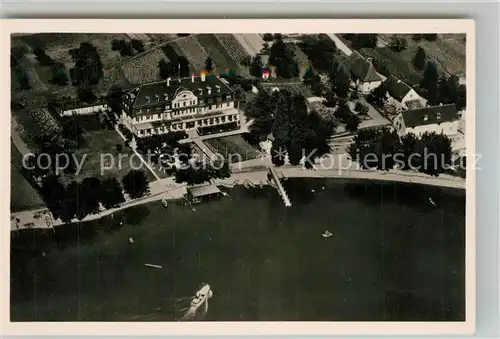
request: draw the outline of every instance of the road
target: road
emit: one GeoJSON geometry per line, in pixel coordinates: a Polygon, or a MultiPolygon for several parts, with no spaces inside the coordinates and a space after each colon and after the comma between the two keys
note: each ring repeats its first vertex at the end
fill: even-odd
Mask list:
{"type": "Polygon", "coordinates": [[[327,33],[327,34],[335,43],[338,49],[339,49],[343,52],[348,56],[352,54],[352,50],[333,33],[327,33]]]}

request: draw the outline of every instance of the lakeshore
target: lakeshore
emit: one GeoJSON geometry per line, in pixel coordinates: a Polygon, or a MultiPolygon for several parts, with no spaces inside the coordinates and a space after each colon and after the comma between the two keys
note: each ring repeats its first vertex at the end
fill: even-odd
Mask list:
{"type": "Polygon", "coordinates": [[[11,271],[11,320],[16,321],[79,321],[132,321],[146,318],[152,321],[176,320],[180,312],[171,300],[191,295],[201,281],[210,282],[216,293],[204,320],[339,320],[463,320],[465,309],[465,192],[461,190],[410,184],[353,180],[309,179],[288,179],[283,183],[295,204],[288,209],[272,187],[246,189],[238,186],[228,191],[231,199],[225,198],[198,205],[194,214],[183,204],[172,203],[167,210],[157,203],[135,206],[98,220],[58,227],[55,233],[48,230],[25,230],[12,234],[11,271]],[[144,267],[145,262],[160,265],[164,269],[152,270],[144,267]],[[326,228],[335,235],[329,239],[320,237],[326,228]],[[439,207],[435,208],[426,200],[431,195],[439,207]],[[133,245],[126,240],[130,237],[136,239],[133,245]]]}
{"type": "MultiPolygon", "coordinates": [[[[366,180],[410,183],[433,186],[461,189],[465,190],[465,179],[445,174],[435,177],[420,173],[390,170],[392,171],[362,170],[352,168],[348,169],[331,169],[309,170],[294,166],[283,166],[276,169],[286,178],[320,178],[366,180]]],[[[123,203],[120,207],[104,210],[97,214],[90,215],[81,220],[74,219],[73,222],[84,222],[99,219],[127,208],[164,199],[169,200],[181,199],[186,193],[186,184],[177,184],[172,177],[150,182],[150,195],[123,203]]],[[[258,160],[255,167],[236,165],[230,178],[216,181],[217,185],[232,186],[248,181],[254,184],[267,184],[267,169],[262,165],[262,161],[258,160]]],[[[29,228],[47,228],[46,220],[33,218],[36,213],[46,211],[46,207],[34,210],[24,211],[11,214],[11,231],[17,231],[26,228],[22,225],[31,222],[34,226],[29,228]],[[15,222],[15,218],[22,220],[17,226],[15,222]]],[[[51,220],[50,227],[64,225],[62,219],[51,220]]],[[[248,161],[251,165],[253,160],[248,161]]]]}

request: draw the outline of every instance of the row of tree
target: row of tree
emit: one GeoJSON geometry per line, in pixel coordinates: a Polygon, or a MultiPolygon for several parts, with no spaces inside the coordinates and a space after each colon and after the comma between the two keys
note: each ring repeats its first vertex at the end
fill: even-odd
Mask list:
{"type": "Polygon", "coordinates": [[[42,180],[41,193],[55,219],[60,218],[65,222],[69,222],[74,218],[81,220],[87,216],[99,213],[101,204],[106,209],[119,207],[125,200],[124,191],[133,199],[139,198],[149,194],[149,187],[146,175],[143,171],[137,170],[131,170],[123,177],[121,185],[115,177],[105,179],[101,179],[94,177],[85,178],[81,182],[73,181],[66,186],[61,183],[59,175],[54,175],[45,176],[42,180]]]}
{"type": "Polygon", "coordinates": [[[460,86],[458,77],[454,75],[447,75],[445,74],[439,75],[436,64],[432,62],[428,62],[424,72],[424,76],[420,85],[420,89],[431,105],[446,104],[454,103],[459,111],[460,110],[466,107],[466,86],[462,84],[460,86]]]}
{"type": "Polygon", "coordinates": [[[133,39],[129,41],[122,39],[113,39],[111,43],[112,46],[112,50],[117,51],[119,51],[120,55],[123,56],[129,56],[134,54],[134,50],[139,53],[143,52],[145,49],[144,50],[144,45],[142,41],[138,39],[133,39]]]}
{"type": "Polygon", "coordinates": [[[408,134],[400,138],[395,130],[391,130],[388,128],[379,129],[361,130],[355,138],[353,142],[349,147],[348,152],[352,159],[360,164],[362,168],[368,169],[391,170],[398,164],[400,169],[409,170],[413,170],[418,169],[420,172],[435,176],[445,172],[447,167],[451,162],[451,141],[446,135],[427,132],[418,137],[413,134],[408,134]]]}

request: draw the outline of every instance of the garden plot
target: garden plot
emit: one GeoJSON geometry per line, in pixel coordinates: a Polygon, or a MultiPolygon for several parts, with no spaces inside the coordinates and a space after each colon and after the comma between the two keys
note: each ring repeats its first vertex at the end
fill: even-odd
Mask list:
{"type": "Polygon", "coordinates": [[[162,49],[158,47],[159,48],[153,48],[129,60],[121,67],[123,74],[130,83],[137,84],[147,82],[151,82],[160,79],[159,74],[159,62],[162,60],[169,61],[162,49]]]}
{"type": "Polygon", "coordinates": [[[235,37],[234,34],[215,34],[214,36],[218,39],[233,59],[239,64],[245,59],[249,57],[250,55],[241,45],[235,37]]]}
{"type": "Polygon", "coordinates": [[[235,69],[237,66],[236,62],[233,59],[226,51],[214,34],[197,34],[196,38],[210,58],[214,61],[216,69],[219,71],[229,68],[235,69]]]}
{"type": "Polygon", "coordinates": [[[198,41],[194,35],[183,39],[179,39],[172,43],[172,45],[177,45],[181,51],[182,55],[186,57],[194,69],[199,71],[205,68],[205,62],[208,56],[206,52],[202,46],[198,41]]]}
{"type": "Polygon", "coordinates": [[[245,141],[241,135],[235,135],[226,137],[210,139],[202,141],[215,153],[220,153],[225,159],[230,161],[233,163],[257,158],[261,154],[258,150],[245,141]]]}

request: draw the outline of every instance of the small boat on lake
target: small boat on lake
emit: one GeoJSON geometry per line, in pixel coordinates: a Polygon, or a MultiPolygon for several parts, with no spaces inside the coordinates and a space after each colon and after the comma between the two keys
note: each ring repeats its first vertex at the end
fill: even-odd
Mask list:
{"type": "Polygon", "coordinates": [[[191,303],[191,307],[193,308],[197,308],[207,301],[207,299],[211,297],[213,293],[212,292],[209,284],[204,284],[201,288],[201,289],[197,291],[195,296],[192,300],[191,303]]]}
{"type": "Polygon", "coordinates": [[[168,201],[166,199],[162,199],[161,201],[162,205],[166,208],[168,207],[168,201]]]}

